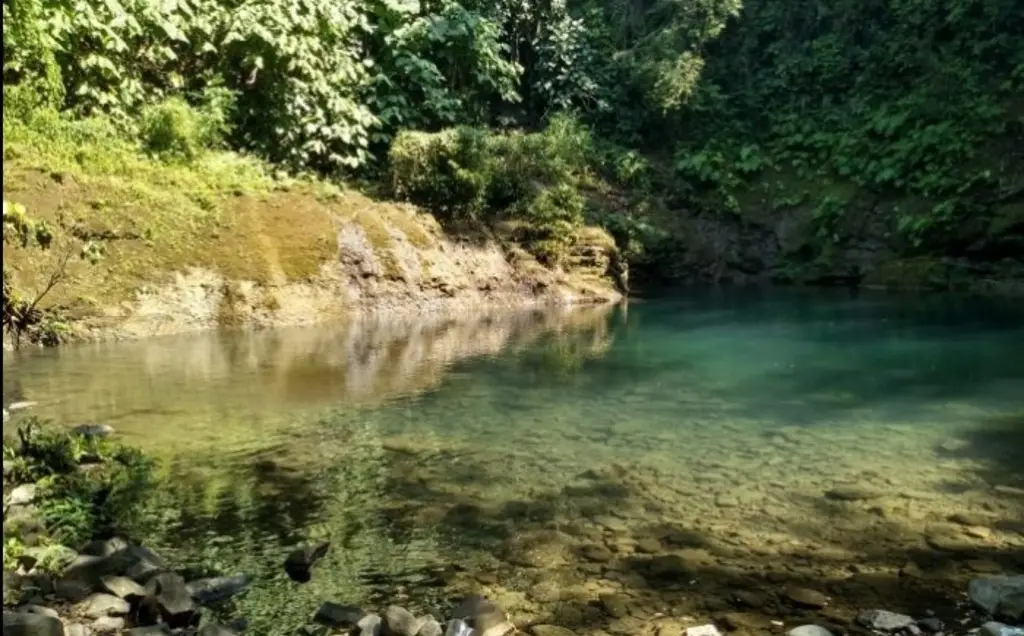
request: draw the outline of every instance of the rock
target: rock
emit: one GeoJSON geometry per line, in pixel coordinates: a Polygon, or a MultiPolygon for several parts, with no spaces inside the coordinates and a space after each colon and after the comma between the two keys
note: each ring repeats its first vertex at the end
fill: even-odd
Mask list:
{"type": "Polygon", "coordinates": [[[855,622],[866,628],[881,632],[890,633],[905,629],[916,625],[916,621],[912,617],[884,610],[870,610],[859,613],[855,622]]]}
{"type": "Polygon", "coordinates": [[[391,605],[384,610],[382,617],[385,636],[416,636],[421,624],[412,613],[402,607],[395,605],[391,605]]]}
{"type": "Polygon", "coordinates": [[[77,603],[85,599],[93,590],[92,586],[80,581],[70,580],[60,580],[55,582],[54,586],[56,596],[73,603],[77,603]]]}
{"type": "Polygon", "coordinates": [[[161,572],[150,579],[146,586],[146,592],[147,596],[142,603],[145,613],[154,619],[161,619],[172,627],[184,626],[190,623],[194,618],[196,607],[189,593],[184,580],[180,575],[170,572],[161,572]]]}
{"type": "Polygon", "coordinates": [[[604,563],[611,561],[613,557],[612,552],[606,547],[601,545],[591,544],[583,547],[580,551],[582,557],[593,562],[604,563]]]}
{"type": "Polygon", "coordinates": [[[647,566],[647,575],[656,579],[688,579],[693,576],[696,570],[693,564],[689,562],[681,556],[676,554],[669,554],[651,559],[647,566]]]}
{"type": "Polygon", "coordinates": [[[93,438],[105,438],[110,436],[114,432],[114,428],[106,424],[84,423],[71,428],[73,432],[84,437],[93,438]]]}
{"type": "Polygon", "coordinates": [[[431,616],[423,618],[422,624],[416,636],[443,636],[443,629],[438,620],[431,616]]]}
{"type": "Polygon", "coordinates": [[[737,590],[732,593],[732,598],[733,602],[741,607],[746,607],[756,609],[762,608],[768,604],[768,599],[766,595],[760,592],[748,590],[737,590]]]}
{"type": "Polygon", "coordinates": [[[917,625],[926,632],[933,633],[938,633],[943,631],[945,627],[943,621],[935,617],[929,617],[917,621],[917,625]]]}
{"type": "Polygon", "coordinates": [[[829,499],[839,501],[863,501],[875,499],[881,497],[883,493],[872,489],[865,488],[855,485],[842,485],[826,491],[825,496],[829,499]]]}
{"type": "Polygon", "coordinates": [[[785,636],[833,636],[833,633],[823,627],[815,625],[804,625],[792,629],[787,632],[785,636]]]}
{"type": "Polygon", "coordinates": [[[950,529],[940,529],[929,532],[925,535],[925,539],[929,546],[937,550],[949,552],[970,552],[975,550],[975,545],[960,533],[954,532],[950,529]]]}
{"type": "Polygon", "coordinates": [[[713,625],[709,624],[700,626],[687,628],[684,633],[684,636],[721,636],[721,632],[713,625]]]}
{"type": "Polygon", "coordinates": [[[604,610],[608,615],[614,618],[621,618],[627,616],[629,613],[627,601],[625,597],[619,594],[601,594],[599,599],[604,610]]]}
{"type": "Polygon", "coordinates": [[[772,631],[772,625],[771,620],[764,616],[758,614],[733,612],[721,615],[716,620],[720,622],[730,631],[744,630],[751,633],[766,633],[772,631]]]}
{"type": "Polygon", "coordinates": [[[993,616],[1013,621],[1019,621],[1024,620],[1024,575],[1016,576],[994,576],[976,579],[969,582],[968,593],[971,600],[975,605],[993,616]]]}
{"type": "Polygon", "coordinates": [[[65,636],[91,636],[92,632],[89,627],[79,623],[73,623],[65,626],[65,636]]]}
{"type": "MultiPolygon", "coordinates": [[[[110,575],[122,575],[143,584],[156,574],[166,569],[164,562],[156,553],[142,546],[129,546],[106,555],[82,554],[63,571],[63,580],[82,582],[92,587],[99,587],[102,577],[110,575]]],[[[94,550],[107,549],[116,547],[116,542],[103,548],[91,543],[87,548],[94,550]]]]}
{"type": "Polygon", "coordinates": [[[44,615],[59,618],[59,613],[55,610],[51,608],[38,605],[29,604],[18,608],[19,612],[44,615]]]}
{"type": "Polygon", "coordinates": [[[536,625],[530,628],[530,631],[533,636],[575,636],[574,632],[566,628],[552,625],[536,625]]]}
{"type": "Polygon", "coordinates": [[[22,484],[12,489],[9,494],[7,503],[11,506],[22,506],[30,504],[36,500],[37,488],[36,484],[22,484]]]}
{"type": "Polygon", "coordinates": [[[197,631],[197,636],[237,636],[236,632],[228,627],[215,622],[207,622],[197,631]]]}
{"type": "Polygon", "coordinates": [[[90,618],[98,618],[106,616],[121,616],[127,614],[130,610],[129,603],[121,598],[109,594],[97,593],[91,595],[82,602],[81,613],[90,618]]]}
{"type": "Polygon", "coordinates": [[[965,526],[985,526],[990,520],[984,515],[973,513],[967,513],[961,512],[949,516],[948,520],[952,523],[965,526]]]}
{"type": "Polygon", "coordinates": [[[376,614],[368,614],[358,621],[357,626],[359,636],[379,636],[383,631],[383,623],[381,617],[376,614]]]}
{"type": "Polygon", "coordinates": [[[96,619],[92,625],[92,629],[99,634],[115,634],[121,632],[125,626],[125,618],[118,616],[104,616],[96,619]]]}
{"type": "Polygon", "coordinates": [[[143,598],[146,594],[145,589],[133,580],[127,577],[121,576],[105,576],[101,578],[101,587],[119,598],[128,600],[130,602],[143,598]]]}
{"type": "Polygon", "coordinates": [[[997,622],[987,622],[981,626],[979,636],[1024,636],[1024,628],[1018,627],[1013,627],[997,622]]]}
{"type": "Polygon", "coordinates": [[[292,580],[302,583],[308,582],[311,578],[311,569],[314,564],[325,556],[330,547],[330,541],[324,541],[311,546],[306,546],[296,549],[288,555],[284,564],[285,571],[292,580]]]}
{"type": "Polygon", "coordinates": [[[805,608],[814,609],[819,609],[825,607],[829,601],[828,597],[819,592],[805,588],[795,587],[789,587],[784,592],[784,597],[794,605],[805,608]]]}
{"type": "Polygon", "coordinates": [[[106,557],[117,553],[130,547],[130,544],[125,540],[119,537],[115,537],[105,540],[95,540],[90,542],[81,550],[81,554],[102,557],[106,557]]]}
{"type": "Polygon", "coordinates": [[[200,579],[187,583],[186,587],[191,597],[201,605],[225,600],[243,591],[250,584],[250,576],[243,574],[217,577],[200,579]]]}
{"type": "Polygon", "coordinates": [[[63,625],[59,619],[48,615],[34,613],[2,612],[3,636],[65,636],[63,625]]]}
{"type": "Polygon", "coordinates": [[[359,608],[330,602],[326,602],[321,605],[314,615],[312,621],[336,629],[352,629],[366,616],[365,612],[359,608]]]}

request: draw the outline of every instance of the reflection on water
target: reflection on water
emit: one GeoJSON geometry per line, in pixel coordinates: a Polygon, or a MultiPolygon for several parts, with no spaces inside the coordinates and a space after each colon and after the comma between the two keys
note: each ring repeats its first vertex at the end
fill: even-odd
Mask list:
{"type": "Polygon", "coordinates": [[[413,321],[390,321],[371,318],[335,328],[300,328],[274,331],[209,333],[130,342],[81,345],[63,349],[4,354],[4,401],[33,400],[42,403],[36,413],[62,421],[102,421],[112,424],[129,440],[160,454],[164,448],[178,455],[184,446],[204,446],[215,441],[239,448],[263,447],[282,426],[291,426],[299,413],[313,413],[330,405],[369,406],[436,387],[452,364],[464,359],[515,351],[543,337],[571,333],[573,338],[588,338],[598,346],[607,336],[612,306],[563,311],[510,313],[455,318],[442,316],[413,321]]]}
{"type": "Polygon", "coordinates": [[[932,602],[947,583],[953,590],[978,562],[990,570],[1024,568],[1024,356],[1024,316],[1020,308],[967,304],[943,297],[692,295],[671,300],[559,313],[536,313],[246,334],[222,334],[73,348],[4,359],[4,398],[37,400],[40,413],[70,421],[104,420],[166,460],[164,486],[157,494],[167,515],[154,543],[183,563],[255,574],[258,584],[238,602],[260,634],[286,633],[326,598],[350,603],[383,598],[429,609],[458,593],[480,591],[497,598],[518,616],[556,622],[582,633],[644,633],[659,621],[699,617],[735,589],[797,583],[839,590],[855,605],[932,602]],[[297,591],[278,569],[286,548],[303,537],[330,537],[335,546],[312,583],[297,591]],[[627,618],[594,613],[600,593],[627,594],[633,607],[627,618]],[[675,584],[649,569],[665,554],[678,558],[675,584]],[[899,575],[909,561],[930,575],[927,592],[899,575]],[[983,527],[963,529],[947,521],[950,511],[970,512],[983,527]],[[858,494],[837,499],[824,494],[838,485],[858,494]]]}

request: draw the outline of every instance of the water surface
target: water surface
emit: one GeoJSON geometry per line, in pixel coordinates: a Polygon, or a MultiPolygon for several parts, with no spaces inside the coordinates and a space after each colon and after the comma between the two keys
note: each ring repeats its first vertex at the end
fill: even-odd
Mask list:
{"type": "Polygon", "coordinates": [[[669,299],[567,312],[535,312],[267,332],[207,334],[4,356],[4,400],[39,401],[36,413],[71,423],[100,420],[164,460],[166,523],[152,541],[183,563],[254,572],[260,580],[239,603],[261,633],[281,633],[306,618],[319,601],[403,600],[429,610],[459,592],[482,591],[502,600],[517,616],[552,620],[583,633],[643,633],[665,620],[698,621],[735,587],[771,587],[786,579],[847,587],[846,594],[922,597],[898,575],[909,561],[954,586],[974,568],[1012,569],[1023,564],[1024,482],[1024,310],[1011,304],[940,297],[789,293],[688,293],[669,299]],[[315,581],[297,591],[278,569],[287,547],[303,538],[329,536],[336,546],[315,581]],[[687,580],[664,581],[650,573],[651,558],[680,558],[687,580]],[[608,617],[596,600],[607,592],[626,594],[632,603],[630,616],[608,617]],[[871,496],[844,502],[825,495],[837,487],[860,489],[871,496]],[[981,514],[982,529],[949,523],[955,511],[981,514]]]}

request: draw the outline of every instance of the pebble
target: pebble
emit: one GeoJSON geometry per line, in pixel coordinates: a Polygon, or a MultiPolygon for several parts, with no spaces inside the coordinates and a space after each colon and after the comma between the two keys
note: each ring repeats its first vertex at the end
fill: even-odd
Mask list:
{"type": "Polygon", "coordinates": [[[823,627],[815,625],[804,625],[792,629],[787,632],[787,636],[834,636],[831,632],[823,627]]]}
{"type": "Polygon", "coordinates": [[[825,607],[828,603],[828,597],[819,592],[805,588],[792,587],[785,590],[785,597],[792,603],[797,606],[815,609],[819,609],[825,607]]]}
{"type": "Polygon", "coordinates": [[[574,632],[566,628],[552,625],[535,625],[530,630],[533,636],[575,636],[574,632]]]}
{"type": "Polygon", "coordinates": [[[600,601],[606,613],[614,618],[621,618],[629,614],[626,598],[621,595],[615,594],[601,594],[600,601]]]}
{"type": "Polygon", "coordinates": [[[916,622],[912,617],[884,610],[869,610],[860,613],[857,617],[857,623],[866,628],[883,632],[890,633],[916,626],[916,622]]]}
{"type": "Polygon", "coordinates": [[[585,558],[591,561],[602,563],[612,560],[613,556],[612,552],[604,546],[598,545],[586,545],[581,550],[581,555],[585,558]]]}
{"type": "Polygon", "coordinates": [[[852,485],[848,486],[838,486],[825,492],[826,498],[839,501],[864,501],[878,498],[882,496],[881,492],[857,486],[852,485]]]}

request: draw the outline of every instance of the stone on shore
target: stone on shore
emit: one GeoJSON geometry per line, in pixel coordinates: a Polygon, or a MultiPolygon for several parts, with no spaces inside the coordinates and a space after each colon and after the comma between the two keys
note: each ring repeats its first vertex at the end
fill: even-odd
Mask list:
{"type": "Polygon", "coordinates": [[[65,636],[63,625],[59,619],[48,615],[36,613],[4,612],[2,616],[3,636],[65,636]]]}

